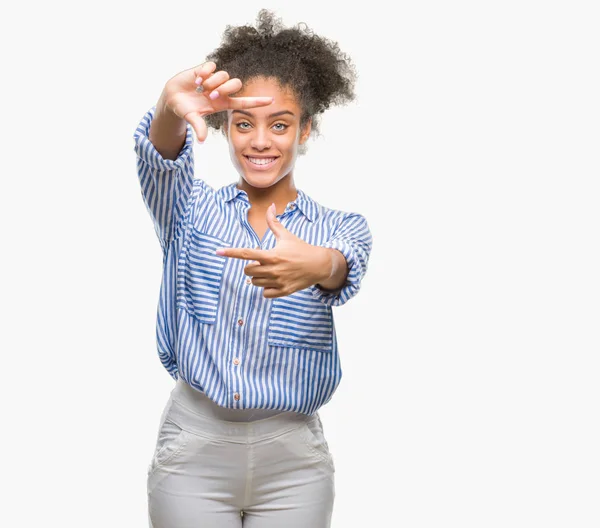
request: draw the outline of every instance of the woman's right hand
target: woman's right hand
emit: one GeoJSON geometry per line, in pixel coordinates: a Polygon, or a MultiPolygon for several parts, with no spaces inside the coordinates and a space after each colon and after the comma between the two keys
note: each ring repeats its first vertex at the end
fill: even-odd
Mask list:
{"type": "Polygon", "coordinates": [[[188,122],[194,128],[198,142],[204,142],[207,136],[208,130],[203,117],[209,114],[230,109],[240,109],[264,106],[272,103],[272,97],[230,97],[229,94],[237,92],[242,88],[242,81],[237,78],[230,79],[228,72],[220,70],[215,73],[216,66],[215,62],[210,61],[193,68],[180,72],[169,80],[166,84],[161,95],[163,103],[169,111],[188,122]],[[200,85],[204,88],[202,92],[196,91],[200,85]],[[218,94],[214,99],[209,96],[214,94],[218,94]]]}

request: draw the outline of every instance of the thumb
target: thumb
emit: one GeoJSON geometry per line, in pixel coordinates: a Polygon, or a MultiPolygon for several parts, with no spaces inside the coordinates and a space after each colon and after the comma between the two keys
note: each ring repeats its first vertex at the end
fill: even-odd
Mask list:
{"type": "Polygon", "coordinates": [[[266,220],[269,227],[278,240],[283,234],[288,232],[285,228],[276,217],[276,208],[274,202],[267,210],[266,220]]]}
{"type": "Polygon", "coordinates": [[[199,143],[203,143],[206,139],[208,134],[207,124],[198,112],[190,112],[185,115],[185,119],[193,128],[195,132],[197,139],[199,143]]]}

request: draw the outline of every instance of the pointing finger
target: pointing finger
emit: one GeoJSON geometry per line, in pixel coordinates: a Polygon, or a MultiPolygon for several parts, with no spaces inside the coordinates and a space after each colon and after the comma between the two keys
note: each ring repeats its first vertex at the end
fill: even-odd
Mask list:
{"type": "Polygon", "coordinates": [[[229,108],[234,109],[240,109],[251,108],[261,106],[265,106],[270,104],[274,101],[274,97],[259,96],[261,97],[233,97],[229,99],[229,108]]]}
{"type": "Polygon", "coordinates": [[[263,262],[268,260],[268,252],[265,250],[257,250],[249,248],[221,248],[216,250],[216,254],[219,255],[232,258],[236,258],[246,260],[254,260],[259,262],[263,262]]]}

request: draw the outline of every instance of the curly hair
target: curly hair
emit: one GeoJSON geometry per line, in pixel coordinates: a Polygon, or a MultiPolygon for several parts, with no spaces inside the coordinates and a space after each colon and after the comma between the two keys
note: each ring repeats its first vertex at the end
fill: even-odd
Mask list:
{"type": "MultiPolygon", "coordinates": [[[[243,85],[255,77],[275,78],[283,89],[290,89],[295,96],[302,111],[300,123],[302,129],[311,118],[311,134],[319,135],[319,115],[332,105],[342,105],[354,100],[354,85],[357,77],[356,70],[349,56],[341,51],[337,43],[317,35],[302,22],[291,28],[284,28],[280,19],[267,9],[261,9],[257,17],[257,28],[246,25],[234,27],[227,24],[220,46],[207,56],[205,60],[215,62],[218,70],[225,70],[231,78],[239,78],[243,85]]],[[[223,132],[227,122],[227,111],[205,115],[206,126],[223,132]]],[[[306,143],[299,146],[298,154],[306,154],[306,143]]]]}

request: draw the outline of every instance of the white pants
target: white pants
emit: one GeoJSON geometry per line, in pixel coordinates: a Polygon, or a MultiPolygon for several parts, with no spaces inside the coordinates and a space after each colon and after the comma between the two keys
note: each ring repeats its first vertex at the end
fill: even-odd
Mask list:
{"type": "Polygon", "coordinates": [[[311,416],[292,412],[284,412],[256,421],[232,421],[222,418],[232,411],[218,406],[203,394],[191,387],[180,378],[172,391],[161,418],[155,451],[148,469],[147,489],[150,528],[220,528],[231,527],[260,528],[330,528],[335,493],[334,484],[335,469],[318,413],[311,416]]]}

